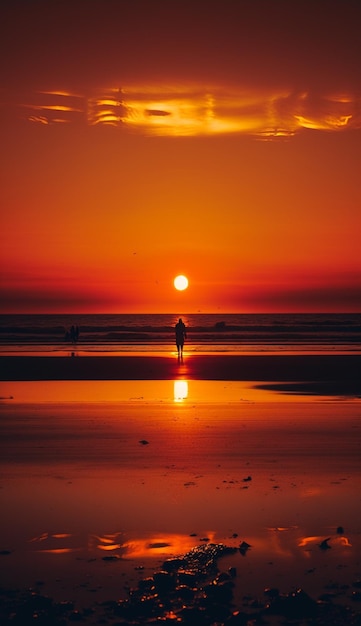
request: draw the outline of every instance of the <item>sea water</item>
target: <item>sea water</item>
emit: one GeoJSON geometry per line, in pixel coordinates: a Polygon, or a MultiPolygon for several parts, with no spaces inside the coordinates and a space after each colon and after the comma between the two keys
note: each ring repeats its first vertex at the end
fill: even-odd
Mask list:
{"type": "MultiPolygon", "coordinates": [[[[187,328],[186,351],[194,353],[211,352],[217,353],[278,352],[361,352],[361,314],[215,314],[181,314],[187,328]]],[[[8,314],[0,316],[0,353],[43,353],[60,355],[73,349],[70,330],[72,325],[79,327],[79,337],[75,349],[88,353],[168,352],[174,350],[174,327],[180,314],[53,314],[8,314]]]]}

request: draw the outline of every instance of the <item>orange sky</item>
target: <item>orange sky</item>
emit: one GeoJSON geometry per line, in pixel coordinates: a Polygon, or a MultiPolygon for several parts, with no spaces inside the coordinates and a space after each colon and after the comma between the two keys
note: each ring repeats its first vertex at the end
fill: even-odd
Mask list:
{"type": "Polygon", "coordinates": [[[0,19],[1,237],[0,312],[206,312],[361,311],[361,73],[361,45],[360,41],[361,5],[358,0],[337,0],[332,2],[264,0],[196,0],[70,1],[14,0],[2,4],[0,19]],[[180,272],[189,276],[189,289],[181,293],[174,291],[173,277],[180,272]]]}

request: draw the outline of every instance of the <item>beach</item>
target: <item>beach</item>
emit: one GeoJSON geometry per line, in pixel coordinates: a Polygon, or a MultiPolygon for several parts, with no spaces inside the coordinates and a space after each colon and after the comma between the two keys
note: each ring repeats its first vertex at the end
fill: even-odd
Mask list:
{"type": "Polygon", "coordinates": [[[2,623],[33,623],[35,613],[46,624],[95,623],[120,624],[175,623],[195,625],[232,624],[358,624],[361,619],[361,494],[360,355],[186,355],[182,364],[173,356],[147,356],[41,356],[1,357],[0,501],[2,623]]]}
{"type": "Polygon", "coordinates": [[[0,23],[2,142],[0,281],[0,626],[267,626],[361,626],[361,208],[360,162],[361,106],[361,0],[197,0],[182,2],[175,0],[9,0],[2,3],[0,23]]]}
{"type": "Polygon", "coordinates": [[[61,356],[0,356],[0,380],[155,380],[174,379],[180,376],[201,380],[240,380],[317,382],[354,383],[356,391],[360,389],[361,354],[263,354],[190,354],[185,356],[183,361],[179,362],[173,353],[163,356],[153,354],[124,356],[102,355],[90,356],[86,354],[78,356],[77,352],[73,351],[61,356]]]}

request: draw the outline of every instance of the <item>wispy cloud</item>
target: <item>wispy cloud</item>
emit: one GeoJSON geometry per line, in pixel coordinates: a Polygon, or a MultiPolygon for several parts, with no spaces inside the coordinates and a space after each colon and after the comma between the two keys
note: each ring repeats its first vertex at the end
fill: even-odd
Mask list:
{"type": "Polygon", "coordinates": [[[17,118],[45,125],[64,123],[80,123],[92,126],[107,125],[148,135],[175,136],[247,135],[266,140],[291,137],[306,129],[337,132],[361,128],[361,96],[349,93],[329,93],[295,92],[288,90],[266,91],[234,90],[217,87],[185,86],[170,87],[135,85],[129,87],[119,88],[99,89],[90,94],[71,93],[63,90],[35,92],[17,95],[2,93],[1,101],[2,117],[17,118]]]}

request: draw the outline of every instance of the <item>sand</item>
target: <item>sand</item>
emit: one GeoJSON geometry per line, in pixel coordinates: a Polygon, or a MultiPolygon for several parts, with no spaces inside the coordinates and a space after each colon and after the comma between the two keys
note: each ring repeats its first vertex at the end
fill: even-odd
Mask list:
{"type": "MultiPolygon", "coordinates": [[[[195,357],[179,366],[175,359],[154,357],[65,358],[2,360],[0,439],[1,490],[0,551],[3,622],[9,614],[29,610],[29,588],[34,609],[63,624],[82,617],[85,623],[150,623],[158,617],[169,623],[202,624],[246,624],[246,617],[278,625],[291,618],[296,623],[360,624],[361,538],[360,534],[361,440],[359,382],[355,371],[360,358],[318,357],[195,357]],[[161,588],[155,574],[175,557],[195,551],[199,560],[192,588],[179,582],[179,571],[168,573],[177,590],[161,588]],[[225,579],[206,587],[217,575],[208,562],[209,579],[201,573],[202,550],[222,545],[230,549],[216,564],[225,579]],[[188,380],[186,397],[173,397],[173,382],[188,380]],[[167,603],[167,610],[158,606],[161,594],[167,603]],[[37,376],[43,379],[32,383],[20,381],[37,376]],[[287,384],[286,394],[277,390],[287,384]]],[[[192,562],[189,555],[182,567],[191,570],[192,562]]]]}
{"type": "Polygon", "coordinates": [[[352,393],[360,391],[361,354],[327,354],[217,355],[198,355],[192,354],[184,357],[184,361],[180,364],[173,355],[165,356],[65,356],[61,357],[47,356],[0,356],[0,380],[161,380],[168,379],[173,380],[181,377],[194,380],[221,380],[317,382],[332,383],[352,389],[352,393]]]}

